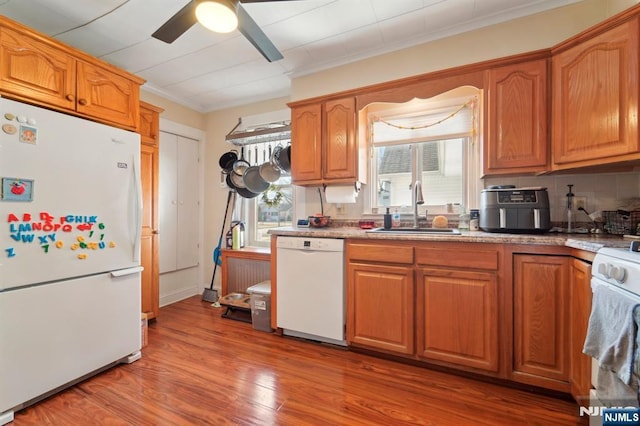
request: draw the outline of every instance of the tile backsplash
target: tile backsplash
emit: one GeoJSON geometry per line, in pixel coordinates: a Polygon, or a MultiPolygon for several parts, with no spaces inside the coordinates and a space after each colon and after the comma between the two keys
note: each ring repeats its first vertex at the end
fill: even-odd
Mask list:
{"type": "MultiPolygon", "coordinates": [[[[601,173],[566,175],[511,177],[498,177],[486,178],[484,183],[485,187],[502,184],[511,184],[521,187],[540,186],[548,189],[551,210],[550,210],[552,222],[562,222],[566,220],[566,196],[569,184],[573,185],[572,192],[578,197],[585,197],[587,201],[586,209],[589,213],[605,210],[615,210],[619,208],[628,208],[629,199],[640,199],[640,172],[630,172],[626,173],[601,173]]],[[[573,219],[581,222],[589,219],[580,212],[576,212],[573,219]]]]}
{"type": "MultiPolygon", "coordinates": [[[[566,222],[566,196],[569,184],[573,185],[572,191],[578,197],[585,197],[587,202],[586,209],[589,213],[605,210],[614,210],[628,207],[628,200],[634,199],[640,207],[640,172],[627,172],[625,173],[600,173],[532,176],[510,177],[493,177],[484,179],[483,186],[511,184],[517,187],[547,187],[549,194],[552,222],[566,222]]],[[[363,217],[364,207],[364,194],[360,194],[356,203],[342,205],[338,210],[334,204],[325,204],[324,209],[326,214],[335,218],[352,219],[363,217]]],[[[305,188],[299,195],[297,209],[298,218],[320,211],[320,204],[316,188],[305,188]]],[[[581,212],[577,212],[572,216],[576,222],[588,222],[589,218],[581,212]]],[[[362,193],[367,190],[364,184],[362,193]]]]}

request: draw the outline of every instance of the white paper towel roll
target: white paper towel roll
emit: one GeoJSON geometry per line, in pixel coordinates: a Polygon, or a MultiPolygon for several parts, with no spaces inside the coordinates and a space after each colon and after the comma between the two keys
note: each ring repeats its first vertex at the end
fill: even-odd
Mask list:
{"type": "Polygon", "coordinates": [[[358,193],[355,188],[354,183],[349,185],[337,185],[327,186],[325,190],[325,196],[327,203],[355,203],[358,193]]]}

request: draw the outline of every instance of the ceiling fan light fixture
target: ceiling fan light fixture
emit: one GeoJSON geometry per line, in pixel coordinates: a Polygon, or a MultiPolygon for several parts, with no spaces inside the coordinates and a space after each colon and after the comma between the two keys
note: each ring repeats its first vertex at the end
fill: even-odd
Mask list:
{"type": "Polygon", "coordinates": [[[238,25],[238,20],[234,3],[221,0],[206,0],[198,3],[195,10],[196,17],[199,22],[209,30],[220,33],[227,33],[236,29],[238,25]]]}

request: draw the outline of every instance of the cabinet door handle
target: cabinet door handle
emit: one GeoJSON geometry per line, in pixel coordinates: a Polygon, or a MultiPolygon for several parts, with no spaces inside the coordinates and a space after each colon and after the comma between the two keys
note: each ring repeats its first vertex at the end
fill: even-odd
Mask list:
{"type": "Polygon", "coordinates": [[[157,235],[159,234],[159,230],[154,229],[153,231],[152,229],[152,234],[157,235]]]}
{"type": "Polygon", "coordinates": [[[73,101],[75,99],[73,95],[69,94],[65,96],[66,100],[71,101],[73,101]]]}
{"type": "Polygon", "coordinates": [[[83,106],[87,105],[87,103],[88,103],[86,99],[80,99],[79,98],[78,103],[83,106]]]}

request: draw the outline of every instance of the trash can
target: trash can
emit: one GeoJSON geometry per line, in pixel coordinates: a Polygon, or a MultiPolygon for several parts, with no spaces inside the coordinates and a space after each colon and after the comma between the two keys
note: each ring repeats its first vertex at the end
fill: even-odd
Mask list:
{"type": "Polygon", "coordinates": [[[272,332],[271,323],[271,284],[270,280],[267,280],[247,288],[247,292],[250,296],[250,301],[252,324],[254,329],[267,332],[272,332]]]}

